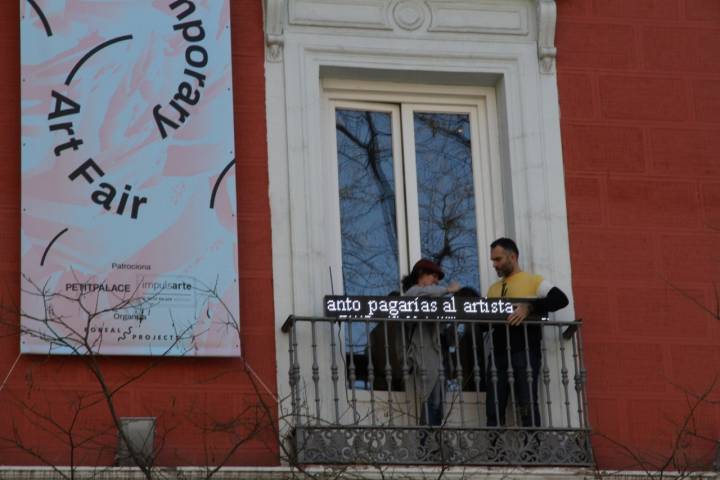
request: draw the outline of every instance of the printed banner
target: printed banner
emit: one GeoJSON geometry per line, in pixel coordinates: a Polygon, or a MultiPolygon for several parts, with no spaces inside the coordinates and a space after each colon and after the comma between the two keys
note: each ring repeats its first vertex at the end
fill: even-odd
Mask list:
{"type": "Polygon", "coordinates": [[[22,182],[21,351],[27,353],[74,354],[234,356],[240,355],[234,139],[229,4],[228,0],[21,0],[22,182]]]}

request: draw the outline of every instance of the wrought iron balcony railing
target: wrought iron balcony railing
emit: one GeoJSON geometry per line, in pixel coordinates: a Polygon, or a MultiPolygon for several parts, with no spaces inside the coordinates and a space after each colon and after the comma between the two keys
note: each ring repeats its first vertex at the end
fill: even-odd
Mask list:
{"type": "Polygon", "coordinates": [[[525,320],[520,326],[509,326],[501,315],[492,320],[407,320],[380,318],[347,319],[289,316],[283,328],[289,339],[289,375],[296,461],[307,464],[339,464],[546,465],[587,466],[592,464],[580,322],[558,322],[537,318],[525,320]]]}

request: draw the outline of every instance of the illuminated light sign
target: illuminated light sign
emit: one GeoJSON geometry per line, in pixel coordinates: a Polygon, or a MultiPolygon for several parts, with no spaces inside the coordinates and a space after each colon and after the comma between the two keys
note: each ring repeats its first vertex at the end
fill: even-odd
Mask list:
{"type": "Polygon", "coordinates": [[[373,318],[406,319],[477,319],[496,320],[513,312],[513,303],[505,299],[477,297],[465,297],[453,296],[433,297],[423,296],[417,297],[343,296],[324,296],[324,316],[334,318],[373,318]]]}

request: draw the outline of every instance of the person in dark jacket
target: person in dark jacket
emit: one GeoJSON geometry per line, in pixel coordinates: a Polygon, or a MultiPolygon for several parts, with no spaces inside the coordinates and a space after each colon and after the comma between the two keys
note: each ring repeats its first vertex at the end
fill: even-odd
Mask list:
{"type": "Polygon", "coordinates": [[[507,318],[508,329],[503,325],[496,325],[492,330],[493,355],[488,364],[488,379],[486,403],[487,425],[492,426],[505,425],[505,412],[509,395],[508,366],[512,366],[520,411],[522,426],[541,426],[538,397],[538,379],[541,363],[541,353],[542,331],[539,325],[527,326],[527,339],[523,323],[529,315],[545,315],[565,307],[569,303],[566,295],[541,276],[522,271],[518,263],[519,251],[515,242],[508,238],[500,238],[491,243],[491,261],[500,280],[491,285],[487,292],[487,297],[512,299],[521,298],[528,300],[516,304],[512,312],[507,318]],[[496,368],[497,382],[492,382],[490,373],[493,366],[496,368]],[[528,359],[532,373],[532,379],[527,379],[528,359]],[[509,332],[509,341],[505,332],[509,332]]]}

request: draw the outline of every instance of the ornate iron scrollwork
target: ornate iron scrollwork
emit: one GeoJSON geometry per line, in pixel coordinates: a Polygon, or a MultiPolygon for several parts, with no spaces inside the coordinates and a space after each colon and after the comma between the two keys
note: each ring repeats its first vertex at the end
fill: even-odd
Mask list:
{"type": "Polygon", "coordinates": [[[479,465],[514,465],[531,466],[535,465],[588,466],[592,464],[588,431],[572,429],[479,429],[411,427],[304,427],[297,427],[296,434],[298,462],[309,464],[360,464],[381,465],[404,464],[479,465]]]}

